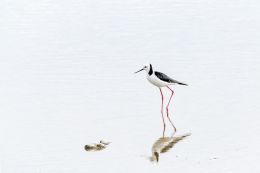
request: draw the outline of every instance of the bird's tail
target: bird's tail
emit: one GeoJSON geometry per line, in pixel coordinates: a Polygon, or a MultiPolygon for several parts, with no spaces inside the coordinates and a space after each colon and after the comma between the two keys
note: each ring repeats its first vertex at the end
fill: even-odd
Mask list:
{"type": "Polygon", "coordinates": [[[176,84],[188,86],[188,84],[180,82],[179,82],[176,84]]]}

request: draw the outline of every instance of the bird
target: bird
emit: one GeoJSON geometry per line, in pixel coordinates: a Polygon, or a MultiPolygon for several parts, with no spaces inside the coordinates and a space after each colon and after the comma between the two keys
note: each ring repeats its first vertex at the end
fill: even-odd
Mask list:
{"type": "Polygon", "coordinates": [[[85,147],[84,147],[86,151],[99,151],[105,149],[110,143],[111,142],[106,142],[103,140],[102,139],[99,143],[89,144],[90,145],[85,145],[85,147]]]}
{"type": "Polygon", "coordinates": [[[163,137],[164,137],[166,125],[165,122],[163,112],[164,96],[161,88],[163,87],[167,87],[171,92],[171,94],[170,98],[166,107],[167,118],[173,128],[174,132],[173,134],[175,134],[177,130],[170,118],[169,115],[168,107],[169,107],[173,94],[174,96],[174,91],[169,86],[174,84],[183,85],[187,86],[187,84],[182,82],[180,82],[169,77],[165,74],[154,70],[151,64],[150,63],[144,65],[143,68],[135,72],[135,74],[140,72],[142,71],[146,71],[146,77],[149,82],[155,86],[159,88],[161,96],[162,101],[161,108],[161,112],[163,123],[163,137]]]}

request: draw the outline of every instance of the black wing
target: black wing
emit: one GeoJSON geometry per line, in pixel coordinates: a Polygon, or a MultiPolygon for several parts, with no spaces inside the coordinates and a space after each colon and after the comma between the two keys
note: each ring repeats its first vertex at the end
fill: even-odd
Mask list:
{"type": "Polygon", "coordinates": [[[164,74],[160,72],[155,71],[155,75],[161,80],[169,83],[176,83],[182,85],[187,85],[187,84],[180,82],[171,78],[164,74]]]}

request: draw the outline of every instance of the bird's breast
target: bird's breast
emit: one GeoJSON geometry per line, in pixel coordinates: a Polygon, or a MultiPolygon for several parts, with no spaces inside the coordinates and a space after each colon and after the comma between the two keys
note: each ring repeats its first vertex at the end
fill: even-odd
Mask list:
{"type": "Polygon", "coordinates": [[[169,84],[163,81],[162,81],[154,75],[147,75],[147,80],[152,84],[158,87],[163,87],[169,85],[169,84]]]}

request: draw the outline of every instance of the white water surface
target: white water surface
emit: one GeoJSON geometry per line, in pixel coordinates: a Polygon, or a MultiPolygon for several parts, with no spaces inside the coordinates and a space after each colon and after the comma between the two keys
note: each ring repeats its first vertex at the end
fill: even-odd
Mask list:
{"type": "MultiPolygon", "coordinates": [[[[0,4],[0,165],[0,173],[94,173],[109,172],[113,173],[154,172],[170,173],[174,172],[195,173],[242,173],[246,172],[259,173],[260,149],[260,48],[260,2],[256,0],[159,0],[98,0],[94,1],[86,0],[2,0],[0,4]],[[151,153],[152,143],[162,135],[162,122],[160,112],[161,100],[159,90],[147,82],[144,73],[132,74],[147,62],[153,63],[154,69],[165,73],[175,79],[189,84],[189,86],[173,86],[175,93],[170,110],[172,118],[180,134],[191,132],[191,136],[177,144],[172,150],[161,156],[159,164],[152,164],[147,158],[151,153]],[[102,139],[112,142],[107,149],[99,152],[91,153],[84,150],[84,144],[96,142],[102,139]]],[[[172,132],[168,123],[167,134],[172,132]]],[[[171,94],[164,88],[165,95],[171,94]]]]}

